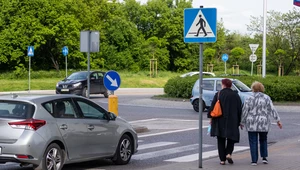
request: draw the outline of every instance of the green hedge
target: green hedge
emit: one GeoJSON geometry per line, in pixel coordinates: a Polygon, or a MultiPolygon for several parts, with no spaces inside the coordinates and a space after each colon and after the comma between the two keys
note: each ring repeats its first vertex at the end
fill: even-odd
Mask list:
{"type": "MultiPolygon", "coordinates": [[[[260,77],[242,76],[233,76],[225,78],[230,78],[237,79],[241,81],[250,87],[254,81],[259,81],[264,85],[265,89],[265,93],[269,95],[273,101],[300,101],[300,76],[286,76],[282,77],[268,76],[265,78],[260,77]]],[[[169,79],[164,88],[165,93],[170,97],[183,98],[190,98],[192,90],[194,84],[198,78],[198,76],[193,76],[191,77],[183,78],[179,77],[175,77],[171,79],[169,79]]]]}

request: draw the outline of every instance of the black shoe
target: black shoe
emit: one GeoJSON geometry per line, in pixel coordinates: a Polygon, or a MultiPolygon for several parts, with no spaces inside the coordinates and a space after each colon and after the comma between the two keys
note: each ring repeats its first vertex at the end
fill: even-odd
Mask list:
{"type": "Polygon", "coordinates": [[[262,160],[262,161],[264,164],[268,164],[268,160],[264,157],[262,160]]]}
{"type": "Polygon", "coordinates": [[[226,158],[229,164],[233,164],[234,163],[231,157],[228,157],[226,158]]]}

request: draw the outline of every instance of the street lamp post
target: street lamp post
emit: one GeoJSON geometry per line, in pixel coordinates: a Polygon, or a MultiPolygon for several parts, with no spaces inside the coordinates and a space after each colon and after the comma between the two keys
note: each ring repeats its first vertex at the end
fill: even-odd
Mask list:
{"type": "Polygon", "coordinates": [[[262,77],[265,78],[266,74],[266,27],[267,11],[267,0],[264,0],[263,7],[263,48],[262,63],[262,77]]]}

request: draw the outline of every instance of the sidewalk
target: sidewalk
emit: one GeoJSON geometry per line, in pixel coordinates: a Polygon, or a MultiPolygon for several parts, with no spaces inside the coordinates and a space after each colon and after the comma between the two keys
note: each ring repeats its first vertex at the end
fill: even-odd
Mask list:
{"type": "Polygon", "coordinates": [[[300,170],[300,136],[292,139],[286,139],[269,146],[268,149],[269,155],[268,159],[270,164],[263,164],[260,158],[257,166],[250,166],[251,159],[249,150],[237,153],[235,153],[232,155],[234,163],[235,164],[231,165],[226,162],[226,165],[219,165],[219,157],[211,158],[202,161],[202,168],[199,168],[199,162],[197,161],[192,162],[188,163],[175,163],[168,165],[146,169],[144,170],[196,170],[200,169],[207,170],[215,170],[219,169],[226,170],[281,170],[300,170]]]}

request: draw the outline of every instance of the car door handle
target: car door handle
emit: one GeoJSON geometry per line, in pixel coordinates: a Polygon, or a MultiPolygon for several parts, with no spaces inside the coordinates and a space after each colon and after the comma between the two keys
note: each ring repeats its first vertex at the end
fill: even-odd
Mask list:
{"type": "Polygon", "coordinates": [[[63,124],[60,126],[61,127],[59,128],[64,130],[68,128],[69,127],[65,124],[63,124]]]}
{"type": "Polygon", "coordinates": [[[92,125],[88,125],[88,127],[86,127],[90,130],[93,130],[94,128],[94,126],[92,125]]]}

